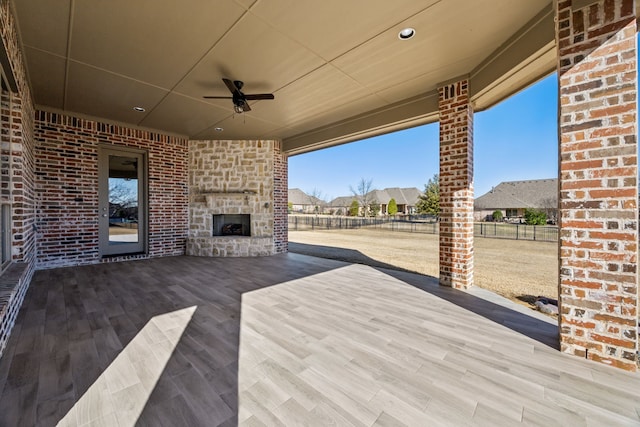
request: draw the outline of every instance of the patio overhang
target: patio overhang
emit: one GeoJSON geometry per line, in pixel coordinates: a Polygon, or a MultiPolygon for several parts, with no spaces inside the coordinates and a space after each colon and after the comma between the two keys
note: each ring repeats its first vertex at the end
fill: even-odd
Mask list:
{"type": "Polygon", "coordinates": [[[38,109],[90,117],[197,139],[282,139],[285,153],[295,154],[431,122],[438,121],[437,87],[442,81],[468,74],[475,111],[485,109],[554,71],[556,64],[553,9],[551,0],[530,0],[515,7],[509,0],[458,2],[429,0],[394,2],[319,2],[301,5],[283,1],[231,1],[177,7],[169,3],[95,2],[13,1],[35,104],[38,109]],[[230,100],[204,100],[203,95],[227,95],[222,77],[245,80],[245,92],[273,92],[275,101],[259,101],[238,121],[230,100]],[[400,40],[397,33],[406,26],[416,29],[412,40],[400,40]],[[143,113],[131,110],[136,105],[146,108],[143,113]]]}

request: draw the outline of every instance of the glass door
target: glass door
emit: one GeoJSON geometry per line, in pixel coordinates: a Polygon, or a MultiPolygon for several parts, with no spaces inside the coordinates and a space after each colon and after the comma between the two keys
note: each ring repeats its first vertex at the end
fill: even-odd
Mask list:
{"type": "Polygon", "coordinates": [[[99,227],[101,255],[113,255],[145,252],[146,240],[145,166],[145,158],[144,153],[121,149],[101,148],[99,154],[99,210],[100,218],[99,227]]]}

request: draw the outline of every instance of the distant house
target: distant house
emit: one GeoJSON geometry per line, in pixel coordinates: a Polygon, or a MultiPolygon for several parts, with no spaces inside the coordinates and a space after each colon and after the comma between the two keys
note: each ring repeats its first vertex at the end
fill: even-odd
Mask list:
{"type": "Polygon", "coordinates": [[[557,218],[557,199],[558,183],[557,179],[542,179],[534,180],[502,182],[487,193],[474,200],[474,219],[479,221],[492,220],[494,211],[501,210],[504,220],[511,221],[517,221],[523,218],[525,209],[530,208],[541,210],[547,213],[547,218],[555,222],[557,218]]]}
{"type": "Polygon", "coordinates": [[[378,201],[382,204],[384,211],[381,213],[386,214],[389,201],[395,199],[398,209],[398,214],[414,214],[416,211],[416,206],[419,200],[419,197],[424,193],[415,187],[405,188],[399,188],[395,187],[393,188],[387,188],[383,191],[388,194],[388,198],[380,200],[378,201]]]}
{"type": "MultiPolygon", "coordinates": [[[[367,194],[367,199],[380,205],[380,210],[379,215],[386,215],[388,212],[388,205],[391,199],[395,199],[398,209],[398,214],[411,214],[415,213],[416,205],[422,192],[418,189],[414,187],[408,188],[386,188],[382,190],[373,190],[367,194]]],[[[347,215],[352,202],[359,198],[353,196],[344,196],[333,199],[328,205],[328,209],[337,215],[347,215]]]]}
{"type": "Polygon", "coordinates": [[[323,213],[327,204],[326,202],[316,197],[308,195],[303,191],[297,188],[292,189],[288,189],[288,201],[291,207],[293,213],[323,213]]]}
{"type": "Polygon", "coordinates": [[[328,202],[327,207],[328,213],[335,215],[348,215],[350,207],[353,201],[357,199],[355,196],[341,196],[343,197],[338,197],[328,202]]]}

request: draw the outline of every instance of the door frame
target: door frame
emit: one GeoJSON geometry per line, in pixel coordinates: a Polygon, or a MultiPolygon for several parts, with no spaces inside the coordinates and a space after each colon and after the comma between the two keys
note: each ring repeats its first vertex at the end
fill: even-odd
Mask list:
{"type": "Polygon", "coordinates": [[[99,251],[101,257],[107,257],[143,253],[148,253],[148,152],[145,150],[123,146],[107,144],[100,144],[98,148],[98,229],[99,251]],[[138,242],[129,244],[109,245],[109,159],[110,155],[125,156],[135,156],[139,158],[138,179],[138,242]]]}

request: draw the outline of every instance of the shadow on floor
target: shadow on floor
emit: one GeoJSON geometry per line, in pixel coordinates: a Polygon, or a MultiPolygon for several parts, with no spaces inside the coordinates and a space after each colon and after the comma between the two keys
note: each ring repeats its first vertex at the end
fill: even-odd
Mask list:
{"type": "Polygon", "coordinates": [[[379,261],[368,256],[359,251],[345,248],[292,242],[289,242],[289,252],[305,255],[351,263],[362,264],[374,267],[389,269],[417,274],[412,271],[390,264],[379,261]]]}
{"type": "Polygon", "coordinates": [[[437,278],[419,274],[373,259],[357,250],[326,246],[289,242],[289,248],[290,252],[354,263],[358,263],[381,269],[387,274],[415,287],[459,306],[555,349],[559,349],[558,327],[550,317],[548,321],[540,314],[487,291],[475,287],[468,292],[440,286],[437,278]]]}
{"type": "Polygon", "coordinates": [[[106,425],[171,426],[237,426],[238,396],[238,360],[242,293],[248,292],[342,267],[342,263],[314,258],[284,254],[271,257],[235,258],[175,257],[37,271],[32,281],[7,348],[0,362],[0,426],[106,425]]]}
{"type": "MultiPolygon", "coordinates": [[[[172,425],[232,426],[238,423],[238,367],[243,294],[300,279],[314,277],[304,285],[325,280],[322,273],[348,266],[342,262],[290,253],[271,257],[231,258],[175,257],[39,271],[35,275],[8,346],[0,363],[0,425],[29,426],[80,425],[85,424],[155,426],[172,425]]],[[[371,260],[359,253],[351,253],[363,264],[370,263],[387,275],[555,348],[557,329],[548,323],[489,300],[487,296],[440,287],[435,278],[396,270],[391,266],[371,260]]]]}

